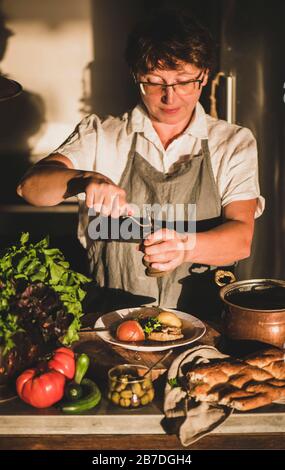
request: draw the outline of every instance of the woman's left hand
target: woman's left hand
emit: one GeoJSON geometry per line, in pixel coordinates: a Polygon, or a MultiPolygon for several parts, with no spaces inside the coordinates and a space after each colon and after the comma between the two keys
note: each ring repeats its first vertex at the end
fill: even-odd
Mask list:
{"type": "Polygon", "coordinates": [[[186,243],[188,240],[188,236],[169,229],[161,229],[148,236],[146,240],[144,241],[143,250],[145,254],[144,260],[151,263],[151,267],[160,271],[170,271],[175,269],[185,261],[186,247],[186,243]]]}

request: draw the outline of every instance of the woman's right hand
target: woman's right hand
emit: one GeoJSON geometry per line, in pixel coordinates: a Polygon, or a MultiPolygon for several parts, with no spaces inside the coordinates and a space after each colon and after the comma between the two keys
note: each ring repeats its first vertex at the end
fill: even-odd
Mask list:
{"type": "Polygon", "coordinates": [[[122,215],[132,215],[132,211],[126,200],[126,194],[125,190],[116,185],[112,180],[102,174],[93,172],[93,174],[84,178],[84,189],[86,196],[86,204],[88,208],[92,208],[101,215],[117,218],[122,215]]]}

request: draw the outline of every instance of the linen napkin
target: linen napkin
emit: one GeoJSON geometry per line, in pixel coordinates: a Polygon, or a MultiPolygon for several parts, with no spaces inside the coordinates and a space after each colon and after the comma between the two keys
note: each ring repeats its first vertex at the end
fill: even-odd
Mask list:
{"type": "Polygon", "coordinates": [[[221,359],[229,356],[220,353],[215,347],[203,345],[185,351],[174,360],[168,371],[168,379],[165,390],[164,399],[164,409],[165,417],[161,423],[167,433],[176,433],[178,436],[183,446],[188,446],[208,434],[215,429],[226,420],[233,410],[225,406],[204,402],[196,402],[188,396],[186,390],[181,386],[173,386],[169,384],[175,379],[179,378],[179,383],[183,382],[183,378],[187,372],[195,365],[208,363],[212,359],[221,359]]]}

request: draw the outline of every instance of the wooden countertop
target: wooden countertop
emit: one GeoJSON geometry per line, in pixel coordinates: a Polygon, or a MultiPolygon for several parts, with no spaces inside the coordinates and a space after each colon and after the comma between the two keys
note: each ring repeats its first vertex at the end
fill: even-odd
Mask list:
{"type": "MultiPolygon", "coordinates": [[[[157,398],[151,405],[139,410],[124,410],[111,404],[105,397],[100,405],[92,413],[76,416],[66,416],[53,408],[46,410],[35,410],[17,399],[0,406],[0,449],[90,449],[94,450],[119,449],[154,449],[163,450],[184,449],[175,435],[165,435],[160,423],[163,416],[162,401],[165,378],[164,373],[175,356],[184,351],[181,347],[174,350],[172,356],[158,366],[157,374],[161,374],[156,382],[157,398]]],[[[249,413],[234,413],[217,431],[193,444],[190,449],[285,449],[285,405],[274,405],[249,413]]],[[[99,384],[103,394],[106,387],[107,370],[115,364],[129,362],[150,365],[165,353],[138,353],[105,343],[94,333],[84,333],[75,348],[79,352],[87,352],[92,360],[89,374],[99,384]]],[[[219,331],[207,324],[207,331],[201,342],[205,344],[216,345],[220,338],[219,331]]]]}
{"type": "MultiPolygon", "coordinates": [[[[150,449],[163,450],[185,450],[176,436],[172,435],[97,435],[95,439],[93,435],[70,435],[66,436],[52,435],[46,435],[26,436],[22,437],[21,436],[1,436],[0,443],[0,450],[103,450],[138,450],[142,449],[146,450],[150,449]]],[[[272,434],[239,434],[219,435],[213,434],[205,437],[192,445],[188,450],[246,450],[250,449],[267,450],[285,450],[285,433],[276,433],[272,434]]]]}

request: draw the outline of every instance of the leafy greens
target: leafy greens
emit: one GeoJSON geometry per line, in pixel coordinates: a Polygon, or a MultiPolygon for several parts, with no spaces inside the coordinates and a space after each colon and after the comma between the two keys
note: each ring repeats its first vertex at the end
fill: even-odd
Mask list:
{"type": "Polygon", "coordinates": [[[4,254],[0,259],[0,344],[4,344],[4,352],[8,352],[14,345],[13,336],[16,332],[23,331],[19,319],[11,309],[13,308],[13,301],[16,297],[19,283],[48,286],[56,292],[67,313],[72,315],[72,320],[67,330],[61,340],[63,344],[67,345],[78,339],[78,332],[81,326],[80,318],[83,314],[82,309],[82,301],[87,293],[82,289],[82,285],[92,280],[89,278],[71,269],[69,264],[60,250],[56,248],[49,248],[49,236],[34,244],[29,242],[29,233],[22,233],[19,243],[8,248],[4,254]]]}

